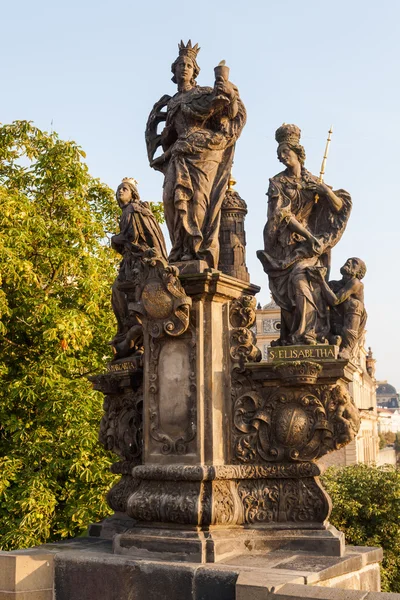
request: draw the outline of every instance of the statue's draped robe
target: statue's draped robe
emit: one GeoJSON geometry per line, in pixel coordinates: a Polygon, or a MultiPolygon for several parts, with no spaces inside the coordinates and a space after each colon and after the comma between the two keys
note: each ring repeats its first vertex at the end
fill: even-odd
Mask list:
{"type": "Polygon", "coordinates": [[[152,248],[167,261],[167,256],[164,238],[160,227],[147,203],[139,201],[130,203],[123,207],[119,223],[120,232],[111,239],[112,247],[123,256],[119,269],[119,273],[112,287],[112,305],[118,324],[118,328],[115,342],[124,337],[127,332],[128,314],[128,308],[126,294],[119,289],[120,285],[128,281],[133,282],[135,270],[135,262],[140,259],[140,255],[145,251],[152,248]]]}
{"type": "Polygon", "coordinates": [[[163,150],[171,153],[165,172],[163,199],[166,221],[171,239],[172,247],[169,258],[170,262],[175,262],[185,258],[202,259],[207,261],[210,267],[218,268],[219,246],[218,240],[221,206],[230,175],[235,143],[245,123],[246,113],[243,105],[238,98],[238,113],[234,116],[230,115],[231,109],[230,105],[221,109],[221,105],[216,105],[213,89],[197,86],[188,91],[176,94],[168,103],[166,125],[162,135],[163,150]]]}
{"type": "Polygon", "coordinates": [[[269,285],[274,300],[282,309],[281,339],[282,343],[311,343],[324,340],[329,332],[329,310],[322,294],[321,288],[307,270],[317,267],[325,267],[329,276],[330,258],[330,251],[340,239],[346,226],[351,210],[351,197],[346,191],[340,190],[333,192],[343,201],[341,211],[335,211],[326,197],[322,197],[316,202],[315,185],[317,179],[303,168],[300,179],[286,177],[284,171],[271,179],[268,194],[268,219],[264,231],[264,251],[259,251],[258,255],[269,278],[269,285]],[[315,253],[303,236],[292,231],[288,225],[292,217],[322,243],[322,254],[315,253]]]}

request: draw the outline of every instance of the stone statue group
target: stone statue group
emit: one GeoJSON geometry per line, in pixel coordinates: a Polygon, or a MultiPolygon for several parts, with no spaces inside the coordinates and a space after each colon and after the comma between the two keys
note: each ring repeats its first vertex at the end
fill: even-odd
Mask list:
{"type": "MultiPolygon", "coordinates": [[[[178,92],[172,97],[165,95],[154,105],[149,117],[146,130],[146,142],[150,166],[164,174],[163,198],[164,212],[172,246],[168,258],[162,232],[148,204],[140,200],[135,179],[125,178],[117,189],[116,196],[121,209],[120,232],[112,238],[112,247],[123,256],[117,278],[113,286],[112,302],[118,325],[117,333],[112,342],[116,358],[143,354],[143,331],[140,311],[130,309],[140,299],[134,295],[140,287],[144,257],[158,256],[165,265],[175,265],[178,273],[182,266],[192,261],[204,261],[210,269],[218,269],[221,209],[230,177],[235,144],[246,122],[246,111],[236,86],[229,81],[229,68],[222,62],[215,69],[214,87],[201,87],[195,82],[200,70],[197,63],[198,45],[179,43],[179,57],[172,63],[173,82],[177,84],[178,92]],[[165,123],[162,132],[158,134],[159,123],[165,123]]],[[[358,258],[349,258],[341,269],[342,280],[329,282],[331,249],[338,243],[346,227],[351,211],[351,196],[342,189],[334,191],[319,178],[305,169],[305,151],[300,142],[301,131],[296,125],[284,124],[276,131],[278,159],[286,168],[270,179],[268,194],[268,216],[264,231],[264,249],[256,252],[268,277],[272,297],[281,309],[281,334],[276,346],[330,343],[340,347],[339,358],[350,359],[354,353],[366,322],[362,279],[366,272],[365,262],[358,258]]]]}

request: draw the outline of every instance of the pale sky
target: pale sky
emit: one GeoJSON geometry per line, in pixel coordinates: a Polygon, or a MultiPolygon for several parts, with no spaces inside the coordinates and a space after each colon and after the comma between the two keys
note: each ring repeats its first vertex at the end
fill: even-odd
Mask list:
{"type": "Polygon", "coordinates": [[[306,168],[318,175],[330,124],[334,128],[325,177],[327,184],[350,191],[354,206],[345,234],[333,253],[332,278],[339,278],[339,268],[349,256],[360,256],[369,268],[364,280],[367,312],[367,345],[371,345],[377,362],[377,376],[400,388],[400,369],[398,351],[400,329],[398,312],[400,247],[399,239],[400,185],[397,181],[400,137],[399,65],[400,61],[400,3],[396,0],[309,0],[187,1],[79,0],[44,0],[11,2],[1,1],[0,72],[2,85],[0,121],[6,123],[16,119],[31,119],[39,128],[56,130],[62,138],[76,140],[85,150],[91,172],[115,189],[124,176],[136,177],[143,200],[161,200],[163,177],[148,166],[144,135],[146,121],[151,108],[162,95],[175,93],[170,66],[176,57],[179,40],[199,42],[200,85],[213,85],[213,68],[224,58],[230,68],[230,80],[238,86],[248,113],[248,122],[237,144],[233,173],[238,182],[236,188],[247,203],[247,262],[252,282],[262,287],[258,300],[263,304],[270,300],[267,279],[254,253],[263,246],[262,233],[266,218],[266,193],[269,178],[282,169],[277,159],[274,132],[284,122],[298,124],[307,154],[306,168]]]}

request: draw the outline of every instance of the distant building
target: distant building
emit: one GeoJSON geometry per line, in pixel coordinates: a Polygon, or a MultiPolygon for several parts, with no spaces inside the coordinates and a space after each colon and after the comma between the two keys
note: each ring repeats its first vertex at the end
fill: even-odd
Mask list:
{"type": "Polygon", "coordinates": [[[396,408],[400,408],[400,404],[399,395],[394,387],[385,381],[378,381],[376,395],[377,393],[377,403],[379,407],[386,408],[390,408],[394,409],[396,408]]]}
{"type": "Polygon", "coordinates": [[[392,433],[396,433],[400,431],[400,409],[381,408],[379,405],[377,410],[378,416],[378,430],[379,434],[382,434],[390,432],[392,433]]]}
{"type": "Polygon", "coordinates": [[[378,434],[384,434],[392,431],[392,412],[387,409],[378,407],[377,411],[378,417],[378,434]]]}
{"type": "Polygon", "coordinates": [[[271,343],[271,341],[278,339],[280,334],[281,320],[281,316],[280,307],[272,300],[262,308],[259,304],[256,313],[256,328],[257,345],[262,354],[262,360],[267,361],[267,350],[271,343]]]}
{"type": "MultiPolygon", "coordinates": [[[[360,463],[371,464],[379,462],[379,444],[375,371],[375,361],[371,349],[364,350],[364,338],[360,345],[356,362],[357,369],[354,374],[353,382],[348,386],[355,403],[361,413],[361,427],[356,439],[340,450],[328,454],[319,461],[322,466],[345,466],[360,463]]],[[[256,313],[256,323],[253,329],[256,334],[258,347],[261,351],[263,361],[267,360],[268,348],[273,340],[277,340],[280,334],[281,320],[280,307],[272,300],[262,307],[258,305],[256,313]]]]}

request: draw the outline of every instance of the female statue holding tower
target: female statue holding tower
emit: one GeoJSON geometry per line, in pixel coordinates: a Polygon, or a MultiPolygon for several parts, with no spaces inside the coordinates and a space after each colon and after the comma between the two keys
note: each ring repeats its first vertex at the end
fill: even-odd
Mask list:
{"type": "Polygon", "coordinates": [[[346,226],[351,210],[351,197],[345,190],[334,191],[304,168],[305,156],[304,148],[300,144],[300,129],[295,125],[283,124],[276,132],[275,138],[278,143],[278,159],[285,165],[286,169],[270,179],[268,194],[268,218],[264,231],[264,249],[256,252],[269,278],[269,284],[274,300],[281,308],[282,315],[280,344],[314,344],[318,342],[325,342],[330,331],[329,318],[329,308],[323,292],[320,276],[327,277],[329,273],[330,261],[330,251],[340,239],[346,226]]]}
{"type": "Polygon", "coordinates": [[[169,260],[173,262],[203,259],[210,267],[217,268],[219,255],[218,237],[220,221],[220,211],[230,174],[235,144],[246,121],[246,112],[235,86],[228,81],[229,69],[221,63],[215,70],[216,80],[213,88],[197,86],[196,79],[200,70],[196,60],[199,50],[197,43],[193,48],[190,39],[188,44],[179,43],[179,56],[172,65],[173,80],[178,86],[178,92],[173,97],[165,96],[154,106],[147,123],[146,140],[150,165],[165,175],[163,197],[165,216],[172,244],[169,260]],[[166,124],[160,136],[157,132],[157,127],[163,120],[166,124]],[[163,153],[155,159],[154,154],[161,145],[163,153]],[[166,112],[162,110],[166,106],[166,112]]]}

